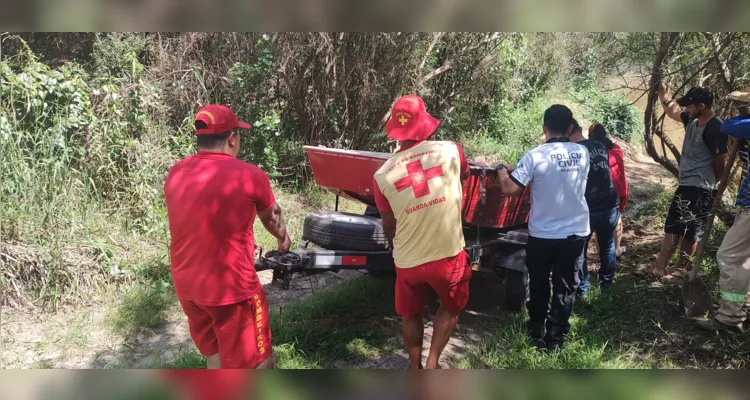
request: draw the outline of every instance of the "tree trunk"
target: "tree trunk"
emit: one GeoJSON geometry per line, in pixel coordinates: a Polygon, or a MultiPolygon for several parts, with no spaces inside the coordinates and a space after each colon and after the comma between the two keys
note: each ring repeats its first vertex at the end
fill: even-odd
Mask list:
{"type": "MultiPolygon", "coordinates": [[[[663,122],[666,117],[666,112],[659,118],[658,125],[656,128],[654,133],[661,139],[663,148],[665,147],[669,149],[672,154],[677,162],[678,166],[681,161],[681,155],[680,151],[667,135],[665,133],[663,130],[663,122]]],[[[662,154],[666,158],[666,154],[662,154]]]]}
{"type": "MultiPolygon", "coordinates": [[[[679,33],[662,33],[658,50],[652,68],[652,72],[648,92],[648,97],[646,109],[644,113],[644,136],[647,152],[655,161],[663,166],[677,178],[679,175],[679,168],[669,159],[660,155],[657,150],[654,144],[654,135],[657,131],[657,121],[654,108],[658,98],[657,92],[661,77],[661,66],[670,48],[678,37],[679,33]]],[[[669,149],[674,153],[679,153],[673,143],[669,149]]],[[[659,130],[662,133],[656,135],[664,140],[666,136],[659,130]]],[[[666,141],[668,148],[671,143],[666,141]]]]}

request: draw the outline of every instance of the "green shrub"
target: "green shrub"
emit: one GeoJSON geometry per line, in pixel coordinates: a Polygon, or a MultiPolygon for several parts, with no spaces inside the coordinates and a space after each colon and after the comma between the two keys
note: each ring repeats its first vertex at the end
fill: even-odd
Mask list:
{"type": "Polygon", "coordinates": [[[589,112],[590,119],[600,123],[606,128],[608,132],[616,137],[628,142],[634,143],[638,143],[642,137],[641,133],[643,129],[642,120],[642,114],[623,94],[610,91],[602,91],[597,88],[590,88],[580,94],[583,98],[584,104],[589,112]]]}
{"type": "Polygon", "coordinates": [[[75,179],[71,172],[85,167],[86,148],[81,145],[94,121],[93,108],[88,92],[88,87],[78,66],[70,64],[58,70],[52,69],[36,60],[34,56],[29,53],[13,60],[13,64],[6,62],[0,63],[0,129],[1,147],[0,190],[5,206],[15,212],[3,214],[3,234],[21,235],[24,230],[23,219],[30,217],[37,217],[41,223],[48,224],[63,212],[57,208],[67,202],[62,200],[61,194],[71,194],[73,199],[90,189],[89,179],[75,179]],[[22,221],[6,221],[9,215],[22,221]],[[14,227],[14,232],[5,231],[7,226],[14,227]]]}
{"type": "MultiPolygon", "coordinates": [[[[492,130],[493,121],[494,105],[501,102],[508,102],[511,78],[519,63],[520,55],[520,36],[511,35],[487,57],[493,57],[494,62],[481,73],[476,73],[464,89],[464,93],[458,96],[450,95],[446,98],[446,94],[439,92],[434,93],[428,89],[421,93],[429,109],[442,104],[451,104],[440,112],[441,127],[435,139],[458,139],[479,134],[492,130]]],[[[469,69],[469,66],[461,66],[457,68],[469,69]]],[[[462,62],[470,62],[469,59],[462,62]]]]}
{"type": "Polygon", "coordinates": [[[548,105],[545,97],[540,96],[523,105],[504,100],[490,104],[490,114],[485,129],[475,135],[464,135],[461,140],[469,157],[492,162],[516,163],[524,153],[541,143],[543,134],[542,129],[544,110],[548,105]]]}
{"type": "Polygon", "coordinates": [[[593,47],[589,47],[586,53],[585,59],[579,62],[579,64],[574,68],[573,73],[572,85],[575,91],[580,91],[589,89],[595,86],[597,82],[597,77],[595,68],[596,60],[596,53],[593,47]]]}
{"type": "Polygon", "coordinates": [[[557,43],[554,33],[541,33],[537,34],[523,34],[517,46],[517,52],[514,56],[516,60],[516,65],[513,71],[510,88],[510,97],[515,101],[522,104],[532,101],[541,94],[547,91],[553,86],[556,77],[560,76],[562,60],[561,48],[557,43]]]}
{"type": "Polygon", "coordinates": [[[92,61],[94,65],[94,70],[97,76],[105,78],[114,78],[126,82],[135,82],[138,77],[144,70],[143,65],[138,61],[145,58],[149,52],[150,42],[144,33],[138,33],[127,32],[125,33],[97,33],[93,44],[92,61]]]}
{"type": "MultiPolygon", "coordinates": [[[[183,151],[186,146],[163,132],[158,120],[165,110],[158,88],[141,80],[133,84],[125,84],[116,79],[93,79],[80,65],[69,63],[54,69],[38,61],[34,54],[27,50],[0,62],[0,133],[3,168],[0,172],[0,189],[8,207],[15,212],[3,214],[3,234],[12,233],[14,238],[29,240],[42,239],[59,227],[78,226],[93,209],[110,208],[119,211],[112,214],[126,223],[126,229],[154,233],[154,227],[163,228],[161,183],[168,168],[175,159],[170,144],[176,142],[183,151]]],[[[70,233],[75,229],[65,228],[70,233]]]]}
{"type": "Polygon", "coordinates": [[[493,125],[495,136],[500,138],[503,146],[500,157],[503,161],[513,163],[517,162],[525,152],[541,143],[543,134],[542,128],[545,105],[542,100],[539,98],[517,108],[506,108],[507,103],[497,105],[493,111],[493,125]]]}
{"type": "Polygon", "coordinates": [[[269,38],[265,35],[257,41],[258,56],[251,62],[237,62],[229,70],[228,96],[234,110],[241,118],[245,118],[252,126],[251,134],[243,136],[240,158],[255,164],[266,171],[273,177],[279,162],[279,147],[283,145],[281,115],[274,102],[272,96],[274,81],[274,74],[275,58],[269,42],[269,38]]]}

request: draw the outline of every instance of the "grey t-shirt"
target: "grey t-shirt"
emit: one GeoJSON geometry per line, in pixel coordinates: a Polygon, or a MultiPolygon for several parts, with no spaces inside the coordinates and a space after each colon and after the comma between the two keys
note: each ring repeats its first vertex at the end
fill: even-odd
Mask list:
{"type": "Polygon", "coordinates": [[[691,119],[688,112],[682,112],[681,117],[686,132],[684,140],[679,168],[679,185],[684,186],[689,186],[712,190],[716,189],[717,178],[714,172],[713,157],[718,155],[727,153],[727,136],[721,132],[721,120],[716,116],[703,126],[699,126],[697,118],[691,119]]]}

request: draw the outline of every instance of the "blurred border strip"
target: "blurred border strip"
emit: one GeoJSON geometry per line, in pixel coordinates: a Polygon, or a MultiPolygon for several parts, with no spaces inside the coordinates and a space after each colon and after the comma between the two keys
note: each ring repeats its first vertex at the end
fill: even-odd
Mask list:
{"type": "Polygon", "coordinates": [[[523,400],[570,398],[581,400],[607,399],[612,400],[739,400],[748,398],[748,371],[588,371],[463,371],[453,370],[431,371],[282,371],[207,370],[137,371],[128,370],[70,371],[47,370],[43,371],[0,371],[0,399],[29,400],[127,399],[230,400],[261,398],[275,400],[346,399],[384,399],[476,400],[502,397],[523,400]]]}
{"type": "Polygon", "coordinates": [[[509,31],[719,31],[746,30],[750,19],[750,2],[743,0],[509,0],[502,1],[482,0],[174,0],[3,0],[0,15],[0,30],[7,31],[318,31],[335,30],[358,31],[435,31],[439,30],[472,31],[502,30],[509,31]]]}

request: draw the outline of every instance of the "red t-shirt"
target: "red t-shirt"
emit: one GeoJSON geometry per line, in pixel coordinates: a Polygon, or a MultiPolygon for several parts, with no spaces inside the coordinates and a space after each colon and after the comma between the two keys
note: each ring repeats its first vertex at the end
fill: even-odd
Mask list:
{"type": "Polygon", "coordinates": [[[624,154],[622,150],[618,145],[614,144],[613,148],[608,151],[609,162],[612,180],[614,186],[618,196],[620,199],[620,211],[624,210],[626,206],[628,198],[628,186],[625,173],[624,162],[624,154]]]}
{"type": "Polygon", "coordinates": [[[253,224],[258,210],[266,211],[276,204],[268,176],[260,169],[226,154],[201,152],[176,163],[170,170],[164,188],[171,236],[170,253],[172,274],[176,293],[179,298],[208,306],[228,305],[247,299],[262,289],[254,267],[254,239],[253,224]]]}
{"type": "MultiPolygon", "coordinates": [[[[380,189],[376,180],[373,180],[373,184],[374,190],[373,190],[377,208],[381,212],[391,211],[391,207],[389,202],[380,189]]],[[[457,146],[460,160],[460,176],[464,176],[470,172],[470,167],[461,146],[457,143],[452,142],[457,146]]],[[[415,143],[411,146],[399,149],[396,153],[407,150],[423,142],[421,141],[415,143]]]]}

